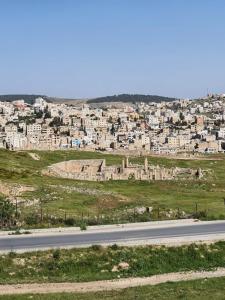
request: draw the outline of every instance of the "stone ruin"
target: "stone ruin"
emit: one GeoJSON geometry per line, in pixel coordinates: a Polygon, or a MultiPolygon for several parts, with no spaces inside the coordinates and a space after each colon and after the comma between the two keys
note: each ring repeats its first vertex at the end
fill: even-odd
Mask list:
{"type": "Polygon", "coordinates": [[[129,158],[125,157],[127,158],[122,160],[122,164],[118,166],[119,165],[106,166],[105,159],[97,159],[75,160],[71,160],[57,163],[50,166],[45,170],[44,170],[43,174],[51,176],[55,176],[64,178],[80,180],[96,181],[119,180],[127,180],[131,179],[138,180],[169,180],[193,178],[200,178],[204,175],[200,168],[196,170],[189,168],[177,168],[179,167],[167,168],[148,164],[148,160],[149,159],[145,158],[144,165],[132,164],[129,163],[129,158]]]}

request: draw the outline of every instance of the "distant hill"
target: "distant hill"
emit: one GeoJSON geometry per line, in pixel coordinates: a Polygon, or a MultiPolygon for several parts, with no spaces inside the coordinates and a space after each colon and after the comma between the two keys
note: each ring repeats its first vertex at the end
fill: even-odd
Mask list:
{"type": "Polygon", "coordinates": [[[23,99],[26,103],[31,104],[33,104],[35,99],[39,97],[41,97],[47,101],[50,102],[52,101],[47,96],[43,95],[39,95],[31,94],[32,95],[26,94],[9,94],[7,95],[0,95],[0,101],[5,101],[10,102],[23,99]]]}
{"type": "Polygon", "coordinates": [[[109,96],[102,97],[89,99],[74,99],[64,98],[50,97],[45,95],[29,94],[9,94],[7,95],[0,95],[0,101],[5,101],[10,102],[23,99],[26,103],[31,104],[33,104],[36,98],[41,97],[48,102],[53,103],[61,103],[74,104],[74,102],[79,103],[83,103],[85,102],[89,104],[95,103],[114,102],[128,102],[132,103],[137,102],[146,102],[144,103],[153,102],[169,102],[177,100],[176,98],[168,97],[153,95],[129,94],[124,94],[109,96]]]}
{"type": "Polygon", "coordinates": [[[144,103],[153,102],[161,102],[166,101],[164,102],[169,102],[177,100],[176,98],[167,97],[154,95],[150,95],[132,94],[121,94],[119,95],[109,96],[91,99],[87,100],[87,103],[94,103],[113,102],[146,102],[144,103]]]}
{"type": "Polygon", "coordinates": [[[40,97],[50,103],[61,103],[74,104],[74,102],[79,103],[81,102],[82,103],[86,101],[85,99],[72,99],[68,98],[50,97],[45,95],[29,94],[9,94],[7,95],[0,95],[0,101],[5,101],[10,102],[23,99],[26,103],[31,104],[33,104],[36,98],[40,97]]]}

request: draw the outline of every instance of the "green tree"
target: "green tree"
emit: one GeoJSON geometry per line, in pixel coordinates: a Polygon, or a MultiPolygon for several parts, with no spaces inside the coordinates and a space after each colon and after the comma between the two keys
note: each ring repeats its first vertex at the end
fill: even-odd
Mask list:
{"type": "Polygon", "coordinates": [[[15,217],[16,209],[15,205],[8,200],[1,196],[0,197],[0,220],[2,225],[6,224],[15,217]]]}
{"type": "Polygon", "coordinates": [[[62,119],[59,117],[54,117],[54,118],[49,124],[50,127],[58,127],[63,125],[62,119]]]}

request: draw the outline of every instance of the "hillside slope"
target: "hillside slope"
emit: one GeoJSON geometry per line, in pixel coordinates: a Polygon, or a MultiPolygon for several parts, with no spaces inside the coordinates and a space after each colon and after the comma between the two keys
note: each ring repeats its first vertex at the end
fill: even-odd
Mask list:
{"type": "Polygon", "coordinates": [[[177,100],[176,98],[168,97],[154,95],[150,95],[132,94],[118,94],[120,95],[109,96],[96,98],[88,100],[87,99],[87,103],[93,103],[112,102],[147,102],[145,103],[152,102],[161,102],[165,101],[168,102],[177,100]]]}

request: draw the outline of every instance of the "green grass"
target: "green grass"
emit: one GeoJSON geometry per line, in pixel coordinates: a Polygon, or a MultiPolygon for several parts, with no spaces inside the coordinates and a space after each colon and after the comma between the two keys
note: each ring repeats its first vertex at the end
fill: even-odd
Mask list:
{"type": "Polygon", "coordinates": [[[107,300],[148,300],[152,299],[157,300],[174,300],[178,299],[205,300],[220,300],[225,299],[225,278],[223,277],[221,278],[215,278],[182,282],[174,283],[167,283],[161,284],[154,286],[148,286],[124,289],[124,290],[91,293],[77,294],[70,294],[72,293],[64,294],[29,295],[20,295],[0,296],[0,300],[26,300],[30,299],[37,300],[107,300]]]}
{"type": "Polygon", "coordinates": [[[121,247],[115,246],[104,248],[100,246],[95,246],[85,249],[55,250],[19,254],[11,253],[0,256],[0,284],[7,283],[46,282],[77,282],[132,277],[144,277],[159,274],[182,271],[195,270],[210,270],[219,267],[225,267],[225,242],[219,242],[211,245],[196,245],[194,244],[180,247],[150,246],[128,247],[121,247]],[[125,262],[129,264],[128,270],[111,271],[121,262],[125,262]]]}
{"type": "MultiPolygon", "coordinates": [[[[225,208],[223,199],[225,196],[225,156],[221,155],[205,156],[221,160],[179,160],[156,157],[149,157],[149,163],[161,165],[167,167],[172,167],[177,166],[197,169],[199,167],[208,171],[208,175],[201,180],[151,181],[153,182],[135,181],[123,181],[91,182],[79,181],[43,176],[40,171],[47,166],[60,161],[73,159],[106,158],[107,165],[121,163],[122,156],[92,152],[72,151],[35,151],[40,157],[39,161],[33,160],[27,152],[11,152],[4,150],[0,150],[0,181],[12,184],[17,184],[30,185],[36,188],[35,192],[24,193],[24,197],[30,200],[37,199],[42,199],[42,208],[45,214],[60,216],[67,215],[81,217],[82,214],[87,216],[96,217],[99,213],[107,215],[114,213],[118,214],[117,221],[121,221],[120,212],[133,207],[142,206],[152,206],[156,209],[164,210],[171,209],[179,209],[188,213],[194,213],[197,202],[198,210],[206,211],[209,217],[218,218],[225,218],[225,208]],[[80,188],[97,191],[98,193],[91,194],[85,192],[62,190],[60,186],[80,188]],[[109,196],[104,194],[109,192],[113,193],[109,196]]],[[[28,206],[19,206],[23,214],[27,214],[40,211],[40,204],[28,206]]],[[[143,163],[144,158],[132,158],[131,161],[135,163],[143,163]]]]}

